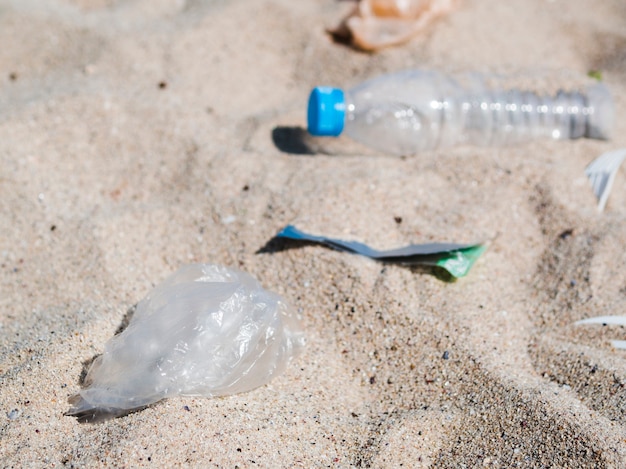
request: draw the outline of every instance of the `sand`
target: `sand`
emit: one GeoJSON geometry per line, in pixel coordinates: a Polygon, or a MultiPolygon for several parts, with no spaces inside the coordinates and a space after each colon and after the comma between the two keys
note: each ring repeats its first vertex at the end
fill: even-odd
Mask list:
{"type": "Polygon", "coordinates": [[[413,67],[519,74],[541,72],[548,88],[598,69],[615,96],[617,117],[626,114],[626,6],[623,1],[470,0],[407,44],[369,55],[333,42],[326,32],[353,6],[333,0],[3,0],[0,6],[0,467],[626,467],[626,352],[611,349],[610,340],[626,338],[622,327],[573,326],[581,318],[626,312],[626,192],[622,167],[605,211],[600,213],[583,169],[602,152],[626,146],[626,122],[618,117],[613,140],[538,141],[507,148],[457,147],[399,159],[366,149],[344,138],[332,142],[305,137],[305,103],[312,85],[349,86],[382,73],[413,67]],[[151,288],[182,265],[192,262],[218,263],[247,270],[267,288],[284,296],[301,315],[308,345],[283,375],[253,392],[222,398],[172,398],[127,416],[97,424],[82,424],[66,414],[68,397],[79,390],[86,363],[101,353],[130,310],[151,288]],[[423,242],[489,242],[489,248],[467,277],[451,284],[429,271],[389,265],[316,246],[257,253],[289,222],[309,232],[365,242],[382,249],[423,242]]]}

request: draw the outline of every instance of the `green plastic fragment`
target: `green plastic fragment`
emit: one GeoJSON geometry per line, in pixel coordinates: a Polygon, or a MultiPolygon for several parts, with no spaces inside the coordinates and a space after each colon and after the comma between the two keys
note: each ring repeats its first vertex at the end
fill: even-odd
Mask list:
{"type": "Polygon", "coordinates": [[[588,72],[588,76],[598,81],[602,81],[603,75],[602,77],[602,72],[599,70],[591,70],[588,72]]]}
{"type": "Polygon", "coordinates": [[[480,244],[450,252],[449,255],[437,261],[436,265],[443,268],[456,278],[462,277],[467,275],[473,265],[486,249],[485,245],[480,244]]]}

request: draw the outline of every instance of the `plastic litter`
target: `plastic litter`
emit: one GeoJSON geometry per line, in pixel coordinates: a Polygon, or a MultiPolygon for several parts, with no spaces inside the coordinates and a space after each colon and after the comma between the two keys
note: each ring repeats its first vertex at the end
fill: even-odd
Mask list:
{"type": "Polygon", "coordinates": [[[415,244],[392,250],[380,251],[355,241],[347,241],[308,234],[289,224],[279,232],[276,237],[316,243],[335,249],[365,256],[382,262],[409,265],[420,265],[441,267],[455,278],[464,277],[487,247],[482,244],[468,244],[434,243],[415,245],[415,244]]]}
{"type": "Polygon", "coordinates": [[[361,0],[347,18],[332,33],[335,37],[348,39],[353,46],[363,50],[372,51],[404,42],[423,31],[436,19],[449,13],[461,0],[361,0]]]}
{"type": "MultiPolygon", "coordinates": [[[[609,325],[613,325],[626,326],[626,316],[599,316],[581,320],[576,322],[575,325],[588,325],[592,324],[609,325]]],[[[626,340],[612,340],[611,343],[614,348],[619,349],[626,349],[626,340]]]]}
{"type": "Polygon", "coordinates": [[[256,280],[246,273],[211,264],[196,264],[183,267],[152,290],[139,304],[126,329],[107,343],[103,354],[94,361],[85,379],[86,388],[68,400],[72,406],[68,413],[89,422],[122,415],[171,396],[197,396],[212,397],[244,392],[265,384],[284,369],[288,363],[304,344],[304,338],[298,320],[279,296],[264,290],[256,280]]]}
{"type": "Polygon", "coordinates": [[[598,200],[598,210],[603,211],[607,202],[616,175],[622,163],[626,157],[626,149],[618,149],[603,154],[595,160],[586,168],[585,173],[591,183],[593,191],[598,200]]]}
{"type": "Polygon", "coordinates": [[[382,152],[403,155],[461,144],[470,144],[484,146],[518,143],[537,138],[572,139],[582,137],[605,139],[610,138],[614,117],[613,101],[609,90],[600,82],[587,87],[585,91],[560,91],[554,96],[541,96],[530,91],[489,89],[484,78],[477,74],[465,76],[463,83],[436,71],[410,70],[374,78],[346,91],[330,87],[317,87],[312,90],[308,103],[308,130],[314,136],[338,136],[344,132],[353,139],[382,152]]]}

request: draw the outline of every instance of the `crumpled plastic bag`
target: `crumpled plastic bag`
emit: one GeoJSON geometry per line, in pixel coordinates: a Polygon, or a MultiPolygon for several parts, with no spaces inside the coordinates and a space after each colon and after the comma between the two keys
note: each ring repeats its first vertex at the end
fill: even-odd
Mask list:
{"type": "Polygon", "coordinates": [[[85,388],[70,398],[71,408],[68,413],[88,422],[123,415],[168,397],[177,396],[199,396],[212,397],[244,392],[265,384],[282,371],[305,342],[298,319],[279,296],[267,291],[249,274],[216,265],[195,264],[183,267],[152,290],[138,305],[126,329],[106,344],[104,353],[93,362],[85,380],[85,388]]]}

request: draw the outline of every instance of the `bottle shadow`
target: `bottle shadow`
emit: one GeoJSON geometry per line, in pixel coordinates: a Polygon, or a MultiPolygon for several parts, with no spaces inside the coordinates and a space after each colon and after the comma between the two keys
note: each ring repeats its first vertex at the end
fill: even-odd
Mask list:
{"type": "MultiPolygon", "coordinates": [[[[297,156],[313,156],[318,155],[348,158],[360,158],[364,156],[371,156],[394,159],[399,158],[392,154],[386,154],[365,146],[343,135],[336,137],[314,136],[309,133],[307,129],[299,126],[278,126],[273,128],[271,137],[276,148],[284,153],[297,156]]],[[[407,158],[402,155],[401,159],[407,158]]]]}
{"type": "Polygon", "coordinates": [[[277,126],[272,131],[272,139],[274,144],[280,151],[294,155],[315,155],[317,152],[312,142],[312,138],[304,128],[297,126],[290,127],[286,126],[277,126]]]}

